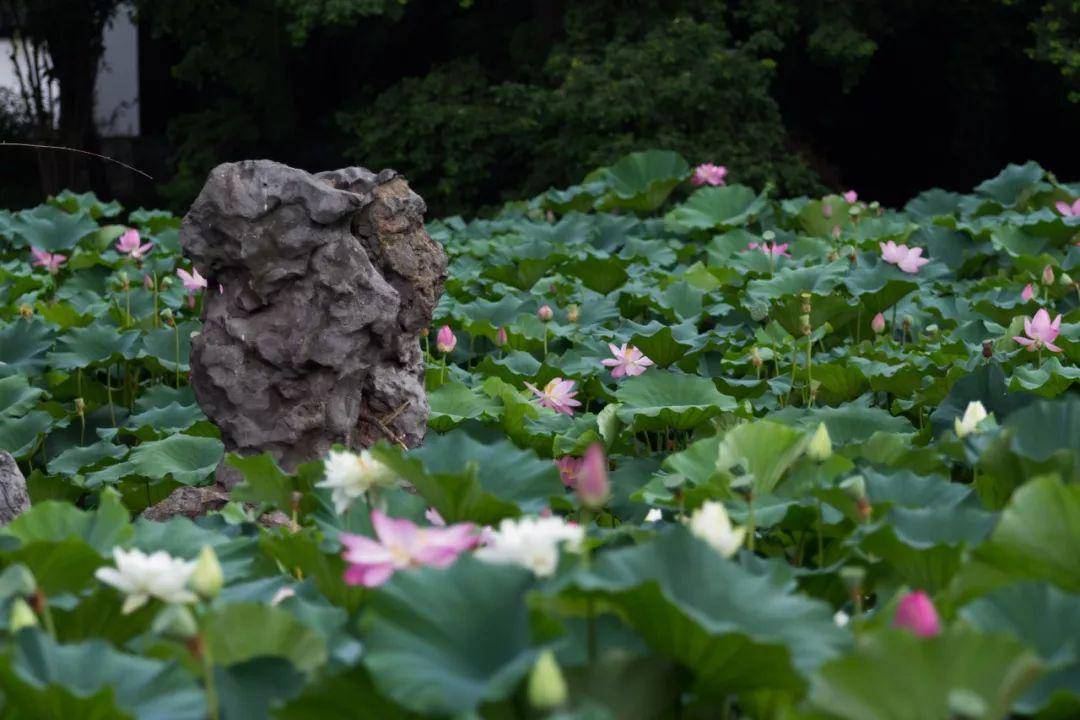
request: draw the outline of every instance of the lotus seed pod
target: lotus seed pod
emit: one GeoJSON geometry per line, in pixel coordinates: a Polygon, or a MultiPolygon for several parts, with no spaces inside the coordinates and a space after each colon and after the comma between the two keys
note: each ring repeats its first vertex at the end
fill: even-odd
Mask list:
{"type": "Polygon", "coordinates": [[[767,242],[771,242],[775,240],[776,236],[775,232],[771,230],[767,230],[762,233],[762,239],[767,242]]]}
{"type": "Polygon", "coordinates": [[[993,357],[993,346],[992,341],[987,340],[983,342],[982,347],[982,354],[984,358],[989,359],[993,357]]]}
{"type": "Polygon", "coordinates": [[[756,322],[760,322],[767,318],[769,313],[769,306],[766,302],[757,301],[750,305],[749,310],[752,319],[756,322]]]}

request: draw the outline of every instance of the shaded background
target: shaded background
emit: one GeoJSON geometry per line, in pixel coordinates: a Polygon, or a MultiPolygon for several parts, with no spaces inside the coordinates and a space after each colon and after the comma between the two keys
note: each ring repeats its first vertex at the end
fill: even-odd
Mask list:
{"type": "Polygon", "coordinates": [[[785,195],[854,188],[864,197],[896,206],[931,185],[965,191],[1011,162],[1037,161],[1064,179],[1079,179],[1080,11],[1073,0],[741,0],[182,0],[0,0],[0,34],[43,48],[50,63],[44,70],[58,89],[59,112],[39,113],[18,93],[0,104],[0,139],[45,142],[104,152],[150,172],[153,182],[103,163],[29,150],[0,148],[0,207],[25,207],[64,187],[138,204],[185,210],[215,163],[263,156],[315,171],[353,164],[401,170],[428,202],[433,215],[482,212],[502,202],[580,181],[585,173],[630,151],[655,148],[677,149],[691,162],[727,164],[733,180],[759,187],[771,182],[785,195]],[[121,16],[133,18],[138,31],[138,137],[104,138],[93,122],[94,69],[100,65],[102,31],[121,16]]]}

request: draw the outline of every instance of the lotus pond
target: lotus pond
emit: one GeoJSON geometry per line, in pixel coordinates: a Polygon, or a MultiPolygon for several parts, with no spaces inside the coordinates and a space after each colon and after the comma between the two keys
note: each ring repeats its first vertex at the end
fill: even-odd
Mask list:
{"type": "Polygon", "coordinates": [[[189,346],[207,284],[179,251],[177,217],[65,192],[34,208],[0,213],[0,441],[25,474],[33,506],[0,531],[0,716],[14,718],[299,718],[822,719],[1074,718],[1080,716],[1080,290],[1080,184],[1064,184],[1037,164],[1012,165],[966,194],[929,189],[897,211],[846,194],[784,200],[749,188],[711,166],[693,169],[674,152],[633,154],[571,187],[507,206],[490,219],[444,218],[427,225],[451,258],[445,292],[427,339],[430,430],[424,446],[410,451],[388,442],[358,455],[341,450],[287,474],[267,456],[228,459],[246,478],[219,512],[152,523],[139,514],[180,487],[210,484],[224,448],[187,384],[189,346]]]}

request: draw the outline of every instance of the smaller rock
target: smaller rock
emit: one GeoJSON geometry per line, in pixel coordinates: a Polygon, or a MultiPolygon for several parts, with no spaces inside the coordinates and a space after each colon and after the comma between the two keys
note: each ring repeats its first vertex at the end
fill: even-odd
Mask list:
{"type": "Polygon", "coordinates": [[[5,451],[0,451],[0,525],[5,525],[9,523],[16,517],[30,508],[30,501],[26,485],[25,479],[12,455],[5,451]]]}
{"type": "Polygon", "coordinates": [[[147,519],[160,522],[167,521],[173,517],[184,516],[192,519],[220,509],[229,501],[229,494],[219,484],[199,487],[183,486],[176,489],[165,499],[145,510],[142,515],[147,519]]]}

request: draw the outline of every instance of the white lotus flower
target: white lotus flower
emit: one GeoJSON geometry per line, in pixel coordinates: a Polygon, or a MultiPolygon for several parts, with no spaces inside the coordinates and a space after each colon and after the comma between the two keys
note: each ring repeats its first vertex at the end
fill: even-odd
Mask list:
{"type": "Polygon", "coordinates": [[[117,547],[112,550],[116,566],[98,568],[95,575],[99,580],[116,588],[127,596],[122,607],[122,614],[128,614],[143,606],[154,596],[167,603],[194,603],[198,598],[187,586],[197,563],[174,558],[164,551],[158,551],[148,555],[137,549],[127,551],[117,547]]]}
{"type": "Polygon", "coordinates": [[[988,414],[985,408],[980,401],[974,401],[969,403],[962,418],[958,418],[954,419],[954,427],[956,435],[961,438],[977,431],[977,427],[981,421],[987,418],[988,414]]]}
{"type": "Polygon", "coordinates": [[[354,500],[374,486],[391,484],[396,477],[392,470],[372,456],[368,450],[363,450],[358,454],[348,451],[332,451],[328,455],[324,463],[325,480],[316,483],[316,487],[331,488],[335,510],[339,515],[346,511],[354,500]]]}
{"type": "Polygon", "coordinates": [[[557,568],[559,557],[559,548],[565,543],[570,550],[577,551],[584,539],[585,534],[583,526],[566,522],[562,517],[553,516],[544,518],[534,518],[504,519],[497,530],[492,531],[487,537],[488,544],[476,550],[476,557],[487,562],[505,564],[518,564],[531,570],[539,577],[551,576],[557,568]]]}
{"type": "Polygon", "coordinates": [[[663,519],[662,510],[658,508],[651,508],[648,512],[645,518],[645,522],[655,523],[663,519]]]}
{"type": "Polygon", "coordinates": [[[714,501],[707,501],[694,512],[690,519],[689,524],[690,529],[693,534],[706,542],[724,557],[730,557],[736,553],[745,540],[746,529],[733,526],[722,503],[714,501]]]}

